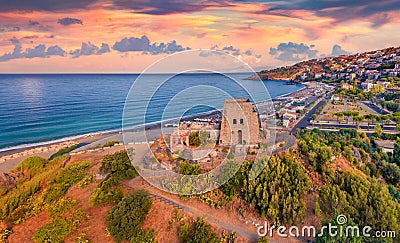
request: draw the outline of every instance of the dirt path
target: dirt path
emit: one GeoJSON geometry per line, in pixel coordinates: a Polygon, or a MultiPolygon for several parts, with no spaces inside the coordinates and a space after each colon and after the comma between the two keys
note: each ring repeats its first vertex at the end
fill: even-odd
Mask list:
{"type": "MultiPolygon", "coordinates": [[[[259,237],[257,233],[257,227],[251,222],[245,222],[245,220],[240,218],[237,212],[229,212],[226,210],[213,208],[206,204],[194,198],[187,200],[183,200],[177,195],[171,194],[158,189],[151,186],[140,177],[138,177],[130,181],[123,183],[123,186],[133,189],[146,189],[150,194],[152,198],[161,202],[179,209],[195,217],[199,217],[206,218],[211,225],[229,232],[235,232],[248,242],[256,242],[259,237]]],[[[294,239],[275,238],[273,239],[269,239],[269,242],[275,243],[286,242],[299,242],[294,239]]]]}
{"type": "Polygon", "coordinates": [[[151,197],[162,202],[180,209],[185,212],[197,217],[206,218],[209,223],[216,226],[228,231],[231,232],[233,231],[245,238],[249,240],[249,242],[253,242],[257,241],[258,237],[257,232],[255,226],[253,231],[248,228],[241,227],[234,224],[236,220],[229,218],[232,223],[228,222],[228,219],[228,218],[215,217],[209,212],[215,210],[207,205],[204,205],[208,208],[206,210],[202,207],[190,205],[189,201],[177,200],[174,195],[169,196],[165,193],[159,190],[148,185],[142,185],[138,186],[137,184],[142,183],[139,176],[128,183],[124,183],[123,185],[132,189],[145,189],[149,191],[151,197]]]}

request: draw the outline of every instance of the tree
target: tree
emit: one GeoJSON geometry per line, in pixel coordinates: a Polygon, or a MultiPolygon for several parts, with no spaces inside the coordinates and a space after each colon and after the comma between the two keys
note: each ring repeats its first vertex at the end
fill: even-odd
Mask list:
{"type": "Polygon", "coordinates": [[[395,125],[399,125],[400,121],[400,115],[394,114],[391,116],[391,119],[397,124],[395,125]]]}
{"type": "Polygon", "coordinates": [[[179,174],[188,175],[196,175],[200,174],[200,170],[201,170],[199,166],[197,165],[193,165],[189,163],[190,162],[186,160],[182,162],[181,162],[179,166],[178,171],[179,174]]]}
{"type": "Polygon", "coordinates": [[[199,145],[200,147],[201,143],[199,131],[194,131],[196,132],[192,132],[189,136],[189,145],[198,147],[199,145]]]}
{"type": "Polygon", "coordinates": [[[393,156],[393,162],[400,166],[400,138],[398,138],[394,145],[393,156]]]}
{"type": "Polygon", "coordinates": [[[352,117],[353,113],[352,111],[345,111],[341,113],[344,113],[342,114],[346,117],[346,121],[347,125],[349,123],[349,119],[351,115],[352,117]]]}
{"type": "Polygon", "coordinates": [[[143,234],[141,227],[152,205],[152,202],[147,191],[139,190],[140,191],[135,191],[131,194],[123,198],[109,213],[106,219],[106,225],[107,229],[111,235],[115,238],[118,243],[124,240],[130,240],[137,235],[143,234]]]}
{"type": "Polygon", "coordinates": [[[389,121],[389,116],[387,115],[382,115],[380,118],[382,122],[382,128],[383,128],[385,124],[389,121]]]}
{"type": "Polygon", "coordinates": [[[395,128],[396,131],[399,132],[400,132],[400,124],[397,124],[395,128]]]}
{"type": "Polygon", "coordinates": [[[368,122],[368,131],[370,129],[370,125],[372,121],[373,117],[373,115],[371,114],[366,114],[368,115],[364,115],[364,120],[365,118],[368,122]]]}
{"type": "Polygon", "coordinates": [[[374,85],[373,90],[374,93],[377,94],[383,93],[383,89],[382,86],[378,85],[374,85]]]}
{"type": "Polygon", "coordinates": [[[340,119],[344,116],[342,112],[335,112],[334,114],[337,118],[338,123],[340,124],[340,119]]]}
{"type": "Polygon", "coordinates": [[[353,119],[354,122],[356,122],[357,129],[359,129],[359,126],[360,122],[364,121],[364,117],[362,116],[354,116],[353,119]]]}
{"type": "Polygon", "coordinates": [[[194,227],[194,228],[186,242],[191,243],[217,243],[222,241],[218,238],[218,237],[212,230],[210,225],[206,223],[204,219],[200,218],[195,222],[194,227]]]}
{"type": "MultiPolygon", "coordinates": [[[[338,242],[355,243],[360,243],[364,242],[364,240],[362,236],[362,232],[358,232],[360,236],[358,236],[355,231],[354,235],[351,235],[352,231],[349,231],[349,235],[343,234],[338,234],[335,236],[331,235],[328,231],[323,231],[325,232],[321,232],[322,236],[317,235],[316,239],[316,243],[334,243],[338,242]]],[[[348,227],[357,227],[357,226],[351,218],[346,218],[347,220],[348,221],[343,224],[339,224],[338,222],[342,216],[338,213],[334,212],[330,221],[325,221],[322,226],[328,227],[328,225],[339,227],[340,225],[344,230],[348,227]]]]}
{"type": "Polygon", "coordinates": [[[375,133],[380,137],[381,136],[383,132],[382,127],[378,124],[376,124],[375,129],[375,133]]]}
{"type": "Polygon", "coordinates": [[[337,172],[332,179],[332,185],[327,185],[321,188],[319,195],[321,210],[325,213],[333,214],[336,210],[339,212],[346,213],[346,217],[351,217],[359,227],[370,226],[375,230],[390,229],[396,231],[400,230],[400,219],[398,216],[400,213],[400,205],[392,196],[389,192],[387,185],[380,183],[376,178],[366,178],[353,172],[337,172]]]}
{"type": "Polygon", "coordinates": [[[248,203],[256,208],[260,212],[261,216],[269,219],[277,225],[284,224],[294,224],[304,219],[306,210],[305,202],[303,198],[307,191],[310,184],[304,168],[297,163],[292,157],[285,156],[281,159],[274,156],[269,159],[265,157],[261,158],[259,162],[265,166],[261,174],[256,178],[252,180],[248,179],[248,174],[253,164],[249,163],[244,164],[245,168],[245,174],[242,189],[244,198],[248,203]]]}
{"type": "Polygon", "coordinates": [[[386,181],[394,185],[397,185],[400,181],[400,167],[393,163],[386,163],[386,162],[384,163],[383,176],[386,181]]]}

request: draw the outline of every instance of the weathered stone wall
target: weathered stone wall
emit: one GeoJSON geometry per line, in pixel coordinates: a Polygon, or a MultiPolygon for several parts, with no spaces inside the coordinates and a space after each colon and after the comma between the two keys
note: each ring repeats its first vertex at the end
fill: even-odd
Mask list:
{"type": "Polygon", "coordinates": [[[225,100],[224,104],[222,121],[221,125],[220,140],[220,144],[224,145],[228,145],[245,144],[252,145],[257,144],[260,140],[260,133],[258,115],[249,99],[242,98],[240,99],[233,99],[225,100]]]}

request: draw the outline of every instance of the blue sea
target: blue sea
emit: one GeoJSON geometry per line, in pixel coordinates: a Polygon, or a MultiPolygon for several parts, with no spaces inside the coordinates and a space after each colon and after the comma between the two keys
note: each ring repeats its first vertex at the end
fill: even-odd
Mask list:
{"type": "MultiPolygon", "coordinates": [[[[123,110],[127,96],[138,75],[118,74],[87,74],[77,75],[73,74],[19,75],[8,75],[2,74],[0,80],[0,152],[9,148],[22,147],[44,142],[91,133],[109,131],[116,131],[121,129],[123,110]]],[[[133,114],[135,109],[141,110],[148,106],[145,123],[154,123],[162,119],[203,112],[222,108],[224,99],[230,96],[237,98],[249,96],[240,85],[236,85],[230,78],[217,74],[192,74],[176,75],[163,85],[156,89],[152,85],[158,81],[166,79],[170,75],[160,74],[143,75],[141,79],[147,81],[140,83],[142,90],[156,90],[151,98],[146,94],[130,94],[129,107],[133,114]],[[219,93],[209,86],[223,91],[226,93],[219,93]],[[138,97],[132,101],[132,97],[138,97]],[[211,108],[209,104],[214,104],[211,108]]],[[[270,97],[266,96],[262,91],[252,93],[254,100],[258,101],[281,96],[305,88],[300,84],[290,85],[283,81],[265,81],[245,80],[250,74],[230,74],[231,77],[243,84],[256,87],[262,82],[268,90],[270,97]]],[[[129,120],[129,126],[139,125],[143,123],[143,118],[132,115],[129,120]]]]}

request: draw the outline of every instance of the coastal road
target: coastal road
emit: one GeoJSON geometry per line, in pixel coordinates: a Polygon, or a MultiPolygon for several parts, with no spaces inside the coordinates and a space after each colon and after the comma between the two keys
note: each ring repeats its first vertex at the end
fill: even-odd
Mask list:
{"type": "MultiPolygon", "coordinates": [[[[358,127],[354,124],[347,124],[329,123],[316,123],[315,122],[314,127],[319,128],[337,128],[339,129],[344,128],[356,128],[358,127]]],[[[395,131],[395,126],[391,126],[385,125],[387,126],[383,126],[383,130],[386,131],[395,131]]],[[[368,125],[359,125],[359,128],[364,130],[368,130],[368,125]]],[[[375,123],[373,126],[372,123],[369,127],[370,132],[371,131],[374,131],[375,127],[375,123]]]]}
{"type": "Polygon", "coordinates": [[[313,116],[320,107],[322,107],[331,96],[329,94],[329,96],[327,95],[316,104],[312,109],[308,111],[298,123],[292,128],[291,132],[292,134],[296,132],[297,129],[303,129],[311,125],[312,116],[313,116]]]}
{"type": "Polygon", "coordinates": [[[380,108],[374,104],[370,102],[361,102],[365,105],[379,114],[383,115],[387,114],[391,114],[390,113],[380,108]]]}

